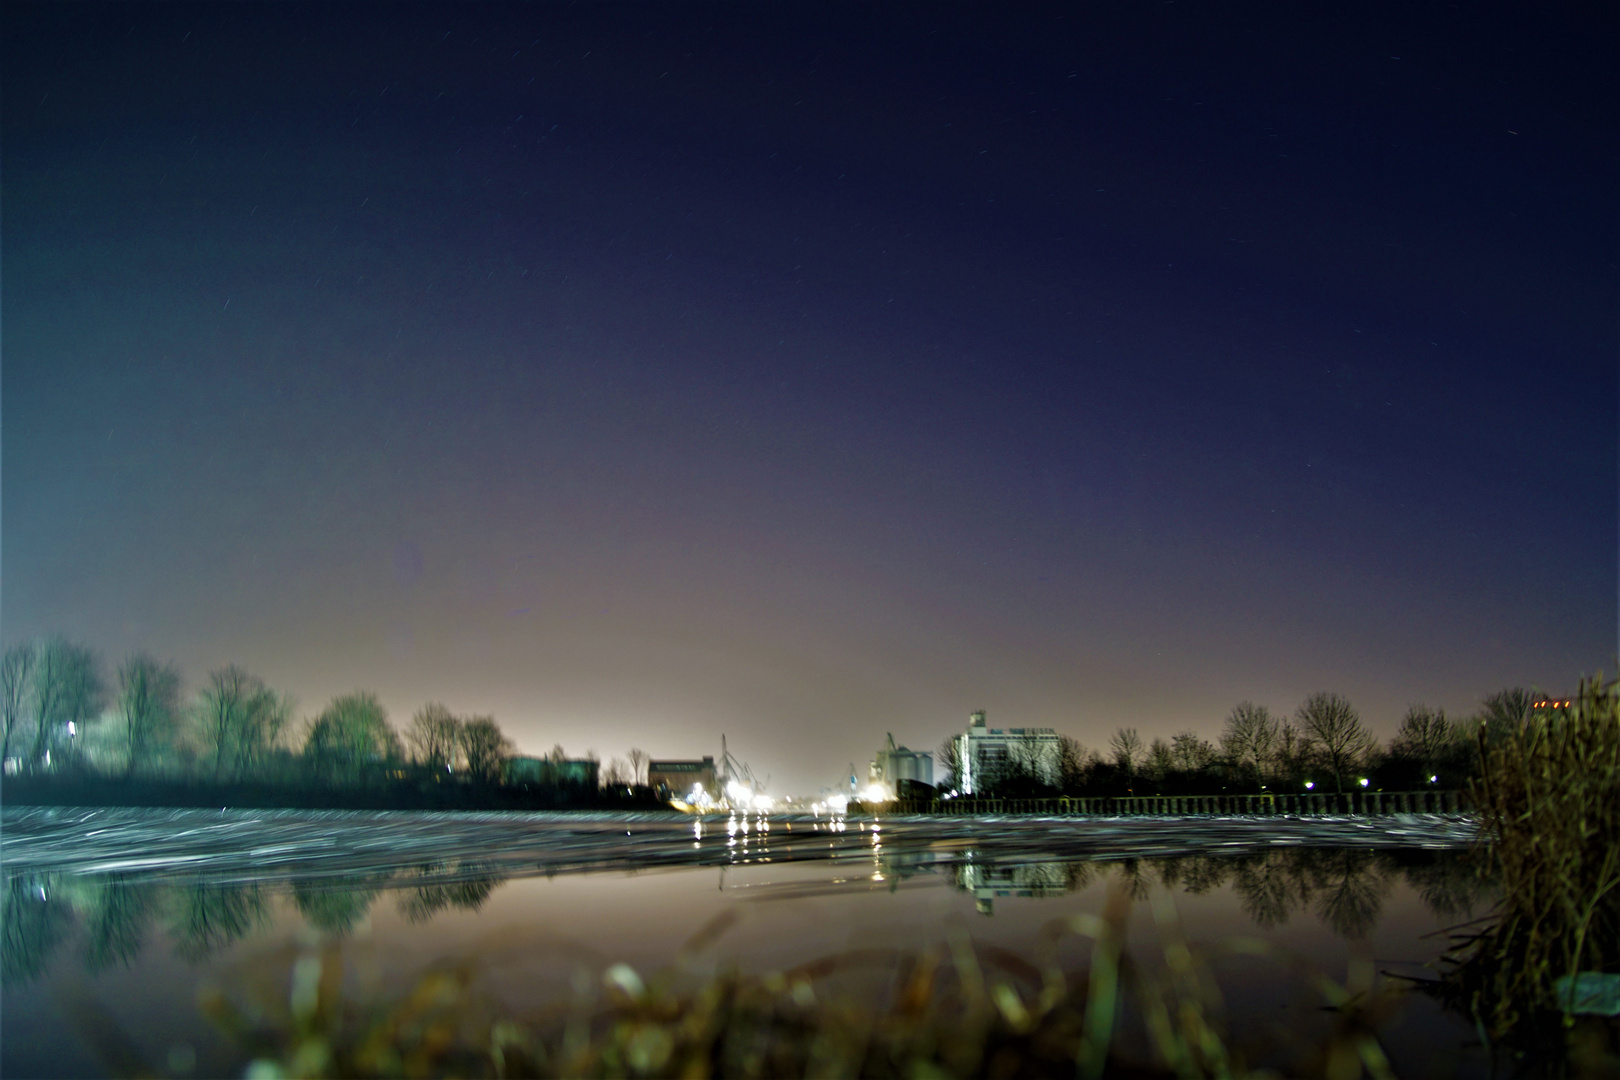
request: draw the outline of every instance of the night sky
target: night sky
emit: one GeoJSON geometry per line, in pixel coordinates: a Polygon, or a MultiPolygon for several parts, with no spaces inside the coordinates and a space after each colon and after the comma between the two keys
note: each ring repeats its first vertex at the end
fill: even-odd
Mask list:
{"type": "Polygon", "coordinates": [[[194,689],[212,667],[235,661],[296,696],[305,715],[356,687],[378,691],[397,724],[428,699],[495,716],[523,750],[697,756],[729,746],[778,792],[811,793],[869,759],[884,737],[931,749],[982,707],[996,724],[1050,726],[1099,747],[1116,726],[1211,735],[1241,698],[1289,712],[1312,690],[1344,692],[1384,739],[1413,700],[1464,713],[1507,684],[1569,691],[1582,673],[1615,666],[1617,586],[1617,33],[1608,5],[1175,3],[1118,5],[80,6],[2,7],[3,620],[6,642],[62,631],[115,661],[136,647],[177,662],[194,689]]]}

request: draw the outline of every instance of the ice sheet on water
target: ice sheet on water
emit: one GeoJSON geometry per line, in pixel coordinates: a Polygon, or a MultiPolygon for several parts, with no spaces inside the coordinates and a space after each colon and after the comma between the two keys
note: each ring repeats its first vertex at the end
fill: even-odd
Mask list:
{"type": "Polygon", "coordinates": [[[840,822],[803,815],[689,817],[675,814],[491,813],[296,810],[6,807],[0,810],[0,861],[8,873],[30,871],[240,880],[257,880],[380,871],[449,860],[523,874],[839,859],[910,855],[935,861],[1242,854],[1277,846],[1462,848],[1475,841],[1475,824],[1466,818],[1432,816],[1131,818],[983,816],[851,818],[840,822]]]}

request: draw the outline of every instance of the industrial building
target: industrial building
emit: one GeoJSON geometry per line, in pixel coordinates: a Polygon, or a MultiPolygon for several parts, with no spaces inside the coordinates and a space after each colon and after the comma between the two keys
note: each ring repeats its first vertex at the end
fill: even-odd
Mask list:
{"type": "Polygon", "coordinates": [[[959,766],[958,793],[962,795],[983,794],[1016,769],[1054,787],[1059,783],[1061,772],[1060,740],[1055,730],[1050,728],[1018,728],[996,729],[988,728],[985,710],[972,712],[967,731],[955,738],[959,766]]]}
{"type": "Polygon", "coordinates": [[[933,784],[933,763],[930,751],[913,751],[904,746],[897,746],[892,733],[887,733],[886,745],[879,751],[869,766],[869,785],[883,789],[887,798],[907,797],[908,787],[913,784],[925,785],[931,788],[933,784]]]}
{"type": "Polygon", "coordinates": [[[651,760],[648,764],[648,785],[662,798],[686,798],[695,787],[700,787],[712,799],[720,796],[714,756],[706,756],[699,760],[651,760]]]}

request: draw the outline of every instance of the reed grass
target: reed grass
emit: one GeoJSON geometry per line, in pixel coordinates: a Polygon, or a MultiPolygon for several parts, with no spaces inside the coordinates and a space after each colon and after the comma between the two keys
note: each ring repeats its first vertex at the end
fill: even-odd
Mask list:
{"type": "Polygon", "coordinates": [[[1620,973],[1620,686],[1595,677],[1584,681],[1568,709],[1534,711],[1506,738],[1489,746],[1480,734],[1481,772],[1470,793],[1481,817],[1482,833],[1501,888],[1500,916],[1491,927],[1457,938],[1441,993],[1468,1010],[1487,1038],[1537,1045],[1545,1041],[1553,1017],[1568,1027],[1573,1004],[1556,993],[1560,978],[1572,989],[1577,972],[1620,973]]]}

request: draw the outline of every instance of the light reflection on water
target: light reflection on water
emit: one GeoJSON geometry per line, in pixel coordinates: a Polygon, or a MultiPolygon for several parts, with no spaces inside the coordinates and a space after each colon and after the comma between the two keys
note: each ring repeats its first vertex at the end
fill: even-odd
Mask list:
{"type": "MultiPolygon", "coordinates": [[[[1244,822],[1155,823],[1087,828],[1073,822],[726,818],[555,822],[446,815],[346,815],[336,825],[321,815],[260,816],[258,832],[229,820],[224,831],[276,856],[245,861],[195,819],[178,822],[198,841],[188,846],[163,839],[174,818],[128,811],[93,821],[97,835],[138,837],[140,852],[46,835],[53,826],[6,812],[3,953],[5,1075],[100,1074],[108,1070],[83,1044],[83,1014],[58,1004],[69,991],[98,998],[157,1062],[197,1056],[199,1072],[240,1064],[194,1015],[198,983],[274,979],[253,966],[269,955],[283,975],[300,942],[338,942],[371,958],[378,993],[410,985],[410,971],[458,955],[480,955],[497,997],[517,1008],[569,991],[581,966],[598,971],[622,959],[646,971],[681,961],[768,971],[859,945],[927,948],[952,925],[1031,956],[1039,925],[1075,910],[1097,910],[1110,887],[1141,901],[1160,889],[1176,895],[1190,934],[1259,934],[1304,951],[1329,969],[1363,945],[1392,970],[1413,971],[1444,945],[1421,935],[1477,914],[1491,899],[1460,854],[1456,822],[1406,822],[1399,836],[1347,827],[1252,830],[1244,822]],[[405,833],[404,852],[457,857],[388,859],[368,846],[347,867],[338,838],[384,829],[405,833]],[[711,919],[729,911],[745,918],[702,950],[682,950],[711,919]],[[1312,846],[1312,838],[1339,840],[1342,846],[1312,846]]],[[[1268,988],[1243,982],[1258,1002],[1268,988]]]]}

